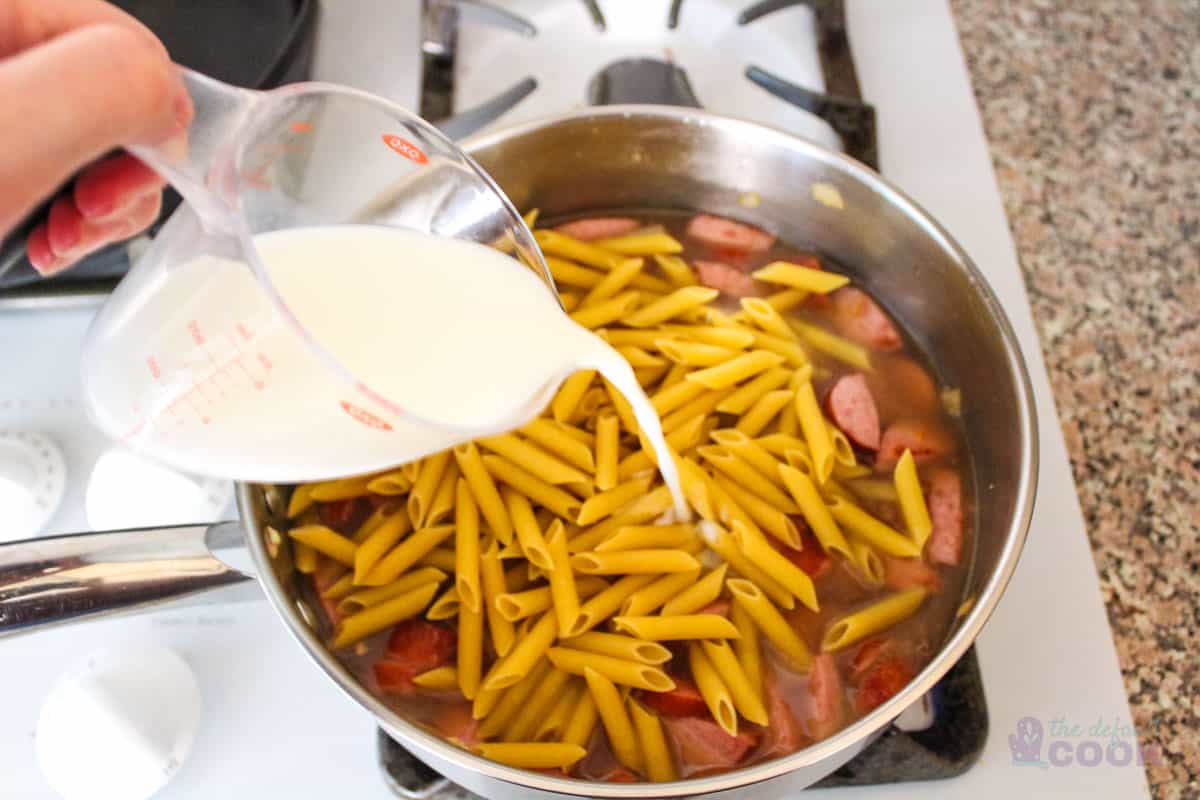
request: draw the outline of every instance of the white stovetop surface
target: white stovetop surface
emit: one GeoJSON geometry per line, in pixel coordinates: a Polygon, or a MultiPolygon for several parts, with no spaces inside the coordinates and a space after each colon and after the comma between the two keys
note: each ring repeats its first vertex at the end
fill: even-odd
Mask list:
{"type": "MultiPolygon", "coordinates": [[[[1006,740],[1020,718],[1059,719],[1088,728],[1099,719],[1130,726],[1129,713],[1041,353],[951,15],[943,0],[848,0],[849,24],[864,96],[878,108],[883,172],[932,212],[973,256],[1007,309],[1029,365],[1041,421],[1041,470],[1037,507],[1026,551],[1008,591],[978,643],[991,720],[990,740],[979,764],[961,778],[948,781],[878,787],[852,793],[877,798],[1149,797],[1144,777],[1137,767],[1077,766],[1030,769],[1012,766],[1006,740]]],[[[0,798],[53,798],[34,761],[33,733],[41,700],[63,667],[102,645],[151,641],[172,646],[193,666],[203,698],[203,717],[193,753],[173,782],[158,796],[166,800],[187,800],[221,796],[262,800],[318,796],[384,798],[390,796],[375,768],[374,725],[309,663],[263,603],[196,607],[64,629],[0,643],[0,798]]],[[[32,424],[64,443],[69,458],[102,450],[100,434],[80,428],[75,366],[89,311],[0,315],[0,428],[32,424]]],[[[341,0],[324,8],[316,75],[389,95],[410,108],[416,105],[415,85],[403,79],[417,64],[416,0],[341,0]]],[[[49,532],[79,530],[86,522],[78,510],[58,514],[49,532]]],[[[830,790],[805,797],[848,798],[847,790],[830,790]]],[[[79,507],[79,488],[66,502],[79,507]]]]}

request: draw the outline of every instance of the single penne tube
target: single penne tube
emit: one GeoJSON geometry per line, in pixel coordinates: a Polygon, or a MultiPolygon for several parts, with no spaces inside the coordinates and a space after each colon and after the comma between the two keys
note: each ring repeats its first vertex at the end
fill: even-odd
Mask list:
{"type": "Polygon", "coordinates": [[[738,729],[738,715],[730,692],[704,651],[699,642],[690,642],[688,646],[688,660],[693,679],[713,718],[722,729],[730,736],[736,736],[738,729]]]}
{"type": "Polygon", "coordinates": [[[658,666],[670,660],[671,652],[662,645],[619,634],[596,632],[587,632],[569,640],[571,648],[653,666],[658,666]]]}
{"type": "Polygon", "coordinates": [[[799,306],[809,297],[809,293],[798,289],[784,289],[773,293],[763,298],[769,304],[777,311],[781,313],[791,310],[799,306]]]}
{"type": "Polygon", "coordinates": [[[700,286],[688,286],[677,289],[666,296],[622,317],[622,321],[630,327],[639,328],[647,327],[665,322],[695,308],[702,306],[715,299],[719,294],[718,290],[700,286]]]}
{"type": "Polygon", "coordinates": [[[631,722],[619,692],[612,681],[594,669],[585,668],[584,676],[599,716],[608,738],[609,744],[618,761],[635,772],[640,772],[642,768],[642,754],[631,722]]]}
{"type": "Polygon", "coordinates": [[[583,634],[614,615],[628,597],[654,580],[656,576],[635,574],[625,576],[582,604],[573,626],[566,633],[564,638],[569,638],[583,634]]]}
{"type": "Polygon", "coordinates": [[[297,540],[294,544],[294,552],[293,561],[298,572],[308,575],[315,573],[319,565],[320,555],[312,546],[297,540]]]}
{"type": "Polygon", "coordinates": [[[654,355],[636,346],[623,346],[616,348],[621,355],[635,370],[647,368],[653,368],[670,366],[668,359],[654,355]]]}
{"type": "Polygon", "coordinates": [[[657,264],[672,285],[684,287],[698,284],[698,280],[692,270],[682,258],[673,255],[655,254],[654,258],[657,264]]]}
{"type": "Polygon", "coordinates": [[[811,382],[803,382],[796,391],[795,396],[796,411],[808,450],[815,472],[814,477],[819,484],[823,484],[831,475],[834,459],[833,444],[825,420],[818,403],[811,382]]]}
{"type": "Polygon", "coordinates": [[[662,339],[657,344],[660,351],[669,359],[675,363],[691,367],[708,367],[723,363],[741,354],[741,350],[703,343],[678,339],[662,339]]]}
{"type": "Polygon", "coordinates": [[[634,478],[614,488],[595,495],[584,501],[575,522],[581,526],[592,525],[626,506],[638,498],[645,495],[653,479],[649,476],[634,478]]]}
{"type": "Polygon", "coordinates": [[[546,507],[564,519],[577,519],[583,502],[566,492],[552,485],[501,456],[489,455],[483,457],[483,463],[489,474],[496,480],[509,486],[538,504],[546,507]]]}
{"type": "Polygon", "coordinates": [[[308,483],[306,484],[300,484],[294,487],[290,496],[287,509],[286,514],[289,519],[294,519],[298,517],[306,511],[313,507],[315,501],[312,496],[312,490],[318,484],[308,483]]]}
{"type": "MultiPolygon", "coordinates": [[[[347,572],[338,577],[336,581],[325,589],[320,591],[321,597],[331,600],[341,600],[349,594],[353,592],[355,588],[352,573],[347,572]]],[[[325,562],[328,563],[337,563],[335,562],[325,562]]]]}
{"type": "Polygon", "coordinates": [[[566,743],[587,745],[590,741],[598,718],[598,714],[595,701],[585,683],[576,703],[567,719],[562,735],[561,740],[566,743]]]}
{"type": "Polygon", "coordinates": [[[579,240],[558,231],[547,229],[534,230],[534,238],[545,254],[560,257],[605,270],[611,270],[625,260],[624,256],[579,240]]]}
{"type": "Polygon", "coordinates": [[[447,450],[433,454],[423,459],[416,480],[407,500],[407,511],[414,528],[424,527],[426,519],[443,476],[453,455],[452,451],[447,450]]]}
{"type": "Polygon", "coordinates": [[[551,411],[553,419],[557,422],[565,424],[571,420],[583,396],[590,387],[596,375],[595,370],[582,370],[573,374],[563,382],[551,403],[551,411]]]}
{"type": "Polygon", "coordinates": [[[453,452],[461,472],[482,515],[487,522],[493,535],[504,545],[511,543],[513,536],[513,529],[497,487],[473,442],[470,442],[454,447],[453,452]]]}
{"type": "Polygon", "coordinates": [[[604,552],[643,549],[682,547],[692,541],[696,535],[694,528],[689,524],[682,523],[666,525],[638,525],[624,526],[594,548],[596,552],[604,552]]]}
{"type": "Polygon", "coordinates": [[[449,573],[454,573],[456,570],[456,557],[452,547],[437,547],[427,553],[416,562],[416,566],[430,566],[449,573]]]}
{"type": "MultiPolygon", "coordinates": [[[[716,480],[722,476],[716,475],[706,476],[708,490],[717,514],[717,520],[728,527],[736,520],[752,530],[762,532],[757,523],[726,488],[735,485],[729,480],[716,480]]],[[[748,492],[742,492],[737,496],[743,498],[752,497],[748,492]]]]}
{"type": "Polygon", "coordinates": [[[660,417],[664,417],[670,413],[685,406],[706,393],[707,387],[699,383],[690,381],[685,379],[677,382],[668,387],[661,390],[651,397],[651,404],[660,417]]]}
{"type": "Polygon", "coordinates": [[[770,423],[794,398],[794,392],[787,390],[774,390],[763,395],[736,423],[735,428],[751,438],[756,436],[764,430],[770,423]]]}
{"type": "Polygon", "coordinates": [[[432,602],[426,613],[426,619],[433,621],[439,621],[449,619],[458,615],[461,603],[456,586],[452,585],[432,602]]]}
{"type": "Polygon", "coordinates": [[[401,495],[411,490],[413,484],[404,474],[402,470],[397,469],[379,475],[371,479],[367,485],[368,491],[373,494],[388,496],[401,495]]]}
{"type": "Polygon", "coordinates": [[[429,583],[403,594],[345,617],[338,623],[332,645],[333,649],[341,649],[351,645],[373,634],[420,614],[429,603],[437,589],[437,583],[429,583]]]}
{"type": "Polygon", "coordinates": [[[862,539],[853,538],[848,542],[853,556],[851,562],[859,573],[861,578],[867,583],[874,586],[882,586],[886,577],[886,569],[882,560],[873,547],[862,539]]]}
{"type": "Polygon", "coordinates": [[[589,307],[582,307],[571,313],[569,317],[580,326],[590,329],[599,328],[628,317],[639,302],[640,296],[638,290],[630,290],[621,293],[609,299],[589,307]]]}
{"type": "Polygon", "coordinates": [[[404,463],[399,467],[402,473],[410,482],[415,483],[418,475],[422,460],[418,459],[417,460],[404,463]]]}
{"type": "Polygon", "coordinates": [[[812,655],[807,645],[757,585],[745,579],[730,579],[726,584],[736,603],[740,603],[762,634],[791,664],[793,668],[807,673],[812,667],[812,655]]]}
{"type": "MultiPolygon", "coordinates": [[[[708,463],[735,483],[769,504],[774,508],[785,513],[798,513],[799,510],[795,503],[780,486],[767,477],[733,449],[719,445],[697,447],[697,453],[708,463]]],[[[778,463],[768,454],[763,453],[775,464],[774,470],[778,472],[778,463]]],[[[749,446],[753,447],[752,441],[749,446]]]]}
{"type": "Polygon", "coordinates": [[[751,273],[756,280],[819,294],[827,294],[850,283],[849,277],[831,272],[782,261],[775,261],[751,273]]]}
{"type": "Polygon", "coordinates": [[[768,715],[762,701],[753,684],[743,670],[734,652],[726,641],[705,640],[700,644],[709,662],[715,670],[729,694],[738,713],[747,720],[753,723],[765,726],[769,724],[768,715]]]}
{"type": "Polygon", "coordinates": [[[410,534],[380,559],[361,582],[365,586],[378,586],[388,583],[410,568],[421,558],[440,544],[454,533],[454,525],[443,525],[417,530],[410,534]]]}
{"type": "Polygon", "coordinates": [[[547,418],[537,418],[520,429],[522,434],[551,454],[588,474],[592,474],[596,468],[591,448],[586,440],[591,438],[586,432],[578,431],[566,425],[547,418]],[[575,436],[576,432],[584,434],[585,441],[581,441],[575,436]]]}
{"type": "Polygon", "coordinates": [[[546,261],[555,282],[560,287],[564,285],[590,289],[603,279],[605,273],[588,268],[569,260],[547,255],[546,261]]]}
{"type": "Polygon", "coordinates": [[[588,481],[588,475],[529,442],[512,433],[478,439],[481,446],[507,459],[518,466],[536,475],[547,483],[558,484],[588,481]]]}
{"type": "Polygon", "coordinates": [[[732,386],[724,389],[708,391],[663,418],[661,422],[664,435],[668,435],[680,428],[692,423],[696,416],[705,416],[711,413],[719,403],[733,391],[732,386]]]}
{"type": "Polygon", "coordinates": [[[694,614],[667,617],[661,616],[619,616],[612,619],[615,629],[649,641],[669,641],[693,639],[736,639],[739,635],[736,629],[728,619],[716,614],[694,614]]]}
{"type": "Polygon", "coordinates": [[[619,351],[624,347],[634,347],[647,351],[657,350],[659,341],[670,337],[659,328],[651,329],[633,329],[603,328],[593,332],[619,351]]]}
{"type": "Polygon", "coordinates": [[[456,672],[460,689],[467,700],[473,700],[480,686],[482,670],[484,623],[485,625],[484,611],[482,607],[477,611],[471,609],[464,604],[460,606],[456,633],[457,639],[456,672]]]}
{"type": "Polygon", "coordinates": [[[645,261],[640,258],[629,258],[624,260],[604,275],[605,276],[588,291],[580,305],[580,309],[593,306],[616,295],[629,284],[641,271],[645,261]]]}
{"type": "Polygon", "coordinates": [[[583,552],[594,550],[597,545],[607,540],[619,529],[628,525],[641,523],[653,519],[654,515],[644,514],[635,516],[623,514],[619,514],[607,518],[598,524],[581,529],[568,540],[568,551],[572,553],[583,552]]]}
{"type": "Polygon", "coordinates": [[[895,593],[864,608],[846,615],[830,624],[822,638],[822,651],[835,652],[884,631],[912,615],[924,600],[929,592],[923,588],[914,588],[895,593]]]}
{"type": "Polygon", "coordinates": [[[623,427],[626,431],[635,436],[640,434],[640,428],[636,420],[632,406],[621,392],[606,379],[601,378],[606,392],[623,427]]]}
{"type": "Polygon", "coordinates": [[[591,386],[581,399],[573,417],[569,422],[573,424],[583,424],[593,418],[605,408],[611,402],[608,394],[602,386],[591,386]]]}
{"type": "Polygon", "coordinates": [[[319,502],[329,502],[359,497],[368,493],[368,484],[376,475],[367,475],[331,480],[310,484],[309,495],[311,500],[319,502]]]}
{"type": "MultiPolygon", "coordinates": [[[[776,433],[795,435],[800,431],[799,421],[794,403],[786,406],[782,409],[776,419],[774,429],[776,433]]],[[[837,469],[837,465],[835,462],[835,473],[837,469]]]]}
{"type": "Polygon", "coordinates": [[[834,458],[834,470],[830,473],[835,475],[838,467],[845,469],[857,466],[857,459],[853,448],[845,434],[830,421],[826,418],[826,423],[833,446],[834,458]]]}
{"type": "Polygon", "coordinates": [[[337,608],[340,613],[348,615],[383,602],[413,590],[428,583],[440,583],[447,578],[447,573],[434,567],[422,567],[408,572],[389,583],[381,586],[357,590],[343,597],[339,602],[337,608]]]}
{"type": "Polygon", "coordinates": [[[741,635],[733,643],[733,649],[743,673],[760,702],[764,702],[765,698],[763,686],[761,648],[758,628],[742,604],[734,602],[730,609],[730,619],[741,635]]]}
{"type": "Polygon", "coordinates": [[[729,565],[723,563],[666,602],[659,611],[662,616],[674,616],[695,614],[713,602],[719,597],[729,565]]]}
{"type": "Polygon", "coordinates": [[[359,527],[351,537],[355,544],[361,544],[395,514],[403,514],[403,528],[400,535],[407,533],[411,526],[403,503],[397,498],[393,501],[385,502],[373,511],[359,527]]]}
{"type": "Polygon", "coordinates": [[[754,442],[770,454],[778,458],[785,458],[788,450],[802,450],[807,457],[808,445],[804,440],[795,434],[773,433],[755,438],[754,442]]]}
{"type": "Polygon", "coordinates": [[[729,388],[766,370],[777,367],[785,360],[781,355],[763,350],[755,350],[734,358],[721,364],[692,372],[686,376],[686,380],[714,390],[729,388]]]}
{"type": "Polygon", "coordinates": [[[558,624],[558,630],[566,631],[571,628],[579,611],[580,603],[575,577],[571,567],[564,525],[560,520],[555,520],[548,531],[547,542],[547,550],[551,565],[549,573],[549,581],[554,610],[558,624]]]}
{"type": "Polygon", "coordinates": [[[697,581],[699,576],[699,567],[693,570],[665,575],[650,583],[632,594],[622,602],[620,610],[621,615],[630,616],[643,616],[648,615],[661,608],[664,604],[697,581]]]}
{"type": "Polygon", "coordinates": [[[658,692],[675,689],[675,682],[659,667],[640,662],[594,652],[564,647],[552,647],[547,653],[547,658],[560,670],[577,675],[584,675],[585,669],[593,669],[616,684],[658,692]]]}
{"type": "Polygon", "coordinates": [[[456,667],[452,666],[441,666],[413,676],[412,683],[419,687],[434,690],[447,691],[459,689],[459,680],[456,667]]]}
{"type": "Polygon", "coordinates": [[[538,726],[550,712],[562,691],[572,676],[558,669],[550,669],[531,694],[525,705],[519,709],[501,735],[502,741],[515,742],[533,740],[538,726]]]}
{"type": "Polygon", "coordinates": [[[348,567],[353,567],[358,547],[348,538],[323,525],[313,524],[299,526],[291,528],[288,533],[291,538],[306,545],[321,554],[348,567]]]}
{"type": "Polygon", "coordinates": [[[760,530],[769,533],[789,547],[797,548],[801,546],[800,532],[789,516],[781,511],[773,504],[766,502],[720,473],[711,478],[720,490],[731,498],[738,508],[754,522],[748,525],[746,518],[735,514],[725,521],[730,525],[739,524],[749,530],[760,530]]]}
{"type": "Polygon", "coordinates": [[[567,769],[583,758],[587,751],[584,747],[573,744],[553,742],[486,742],[476,745],[475,751],[484,758],[512,767],[524,769],[567,769]]]}
{"type": "Polygon", "coordinates": [[[750,466],[779,489],[786,488],[779,474],[779,468],[782,464],[781,460],[769,452],[756,440],[735,429],[718,429],[710,433],[711,440],[731,453],[736,457],[750,466]]]}
{"type": "Polygon", "coordinates": [[[523,221],[528,228],[533,229],[537,221],[540,214],[540,209],[536,208],[533,208],[522,214],[523,221]]]}
{"type": "Polygon", "coordinates": [[[750,346],[754,340],[753,334],[737,328],[727,328],[710,325],[664,325],[659,328],[661,333],[707,344],[735,350],[743,350],[750,346]]]}
{"type": "Polygon", "coordinates": [[[806,522],[826,553],[854,560],[845,538],[810,477],[800,470],[788,465],[784,465],[779,468],[780,474],[806,522]]]}
{"type": "Polygon", "coordinates": [[[845,485],[850,492],[859,499],[874,502],[899,503],[899,495],[893,482],[885,479],[865,478],[848,479],[845,485]]]}
{"type": "Polygon", "coordinates": [[[673,508],[673,500],[668,487],[661,485],[641,496],[619,509],[617,515],[629,517],[639,517],[643,519],[655,519],[673,508]]]}
{"type": "MultiPolygon", "coordinates": [[[[553,595],[549,584],[517,592],[504,593],[497,597],[495,605],[499,614],[514,623],[546,611],[554,606],[553,595]]],[[[609,587],[602,578],[594,576],[580,576],[575,581],[577,594],[582,598],[591,597],[609,587]]]]}
{"type": "MultiPolygon", "coordinates": [[[[751,581],[771,598],[775,604],[787,610],[795,609],[795,599],[791,592],[779,584],[756,565],[749,561],[739,548],[732,534],[710,523],[716,531],[710,536],[705,536],[708,546],[722,558],[738,575],[751,581]]],[[[727,587],[731,579],[727,578],[726,583],[727,587]]]]}
{"type": "Polygon", "coordinates": [[[575,554],[571,559],[571,565],[574,570],[584,575],[613,575],[656,574],[686,572],[699,568],[699,562],[692,556],[682,551],[671,549],[645,549],[613,552],[599,552],[593,551],[575,554]]]}
{"type": "Polygon", "coordinates": [[[479,576],[479,511],[465,479],[459,479],[456,484],[455,525],[455,555],[456,559],[455,582],[460,600],[462,604],[477,612],[482,608],[482,595],[479,576]]]}
{"type": "Polygon", "coordinates": [[[427,527],[439,524],[451,518],[454,512],[454,506],[456,499],[456,488],[460,473],[457,463],[452,459],[448,464],[431,502],[424,524],[427,527]]]}
{"type": "Polygon", "coordinates": [[[866,348],[850,340],[837,335],[819,326],[806,323],[796,319],[791,319],[787,321],[791,328],[810,349],[824,354],[862,371],[869,371],[873,369],[869,352],[866,348]]]}
{"type": "Polygon", "coordinates": [[[770,391],[778,389],[787,383],[791,373],[785,368],[777,367],[760,373],[752,379],[741,385],[718,405],[716,410],[725,413],[740,415],[746,412],[759,400],[770,391]]]}
{"type": "Polygon", "coordinates": [[[560,741],[565,731],[571,715],[579,700],[580,693],[585,690],[578,679],[573,678],[563,690],[549,712],[545,716],[536,729],[533,737],[535,741],[560,741]]]}
{"type": "Polygon", "coordinates": [[[925,544],[932,532],[933,526],[920,483],[914,459],[910,450],[906,449],[894,468],[893,475],[895,490],[908,533],[918,548],[923,550],[925,544]]]}
{"type": "Polygon", "coordinates": [[[703,520],[714,522],[717,518],[717,511],[710,495],[708,486],[709,480],[703,469],[689,458],[678,458],[676,464],[684,494],[689,504],[703,520]]]}
{"type": "Polygon", "coordinates": [[[547,612],[530,628],[526,635],[518,639],[508,654],[495,663],[484,678],[482,685],[484,689],[504,688],[513,685],[526,675],[551,646],[557,636],[557,623],[555,613],[547,612]]]}
{"type": "Polygon", "coordinates": [[[504,689],[492,690],[481,688],[473,704],[473,717],[484,721],[478,727],[477,734],[480,739],[488,739],[499,735],[517,715],[536,688],[553,667],[544,657],[530,670],[526,676],[515,684],[504,689]]]}
{"type": "Polygon", "coordinates": [[[596,488],[603,492],[613,489],[618,485],[619,429],[619,421],[614,414],[601,414],[596,418],[595,445],[595,476],[596,488]]]}
{"type": "Polygon", "coordinates": [[[665,232],[657,231],[641,233],[637,232],[621,236],[602,239],[591,242],[595,246],[625,255],[640,255],[673,254],[682,252],[683,248],[680,242],[665,232]]]}
{"type": "Polygon", "coordinates": [[[820,611],[818,600],[812,579],[807,574],[774,548],[762,537],[747,530],[738,523],[734,523],[732,530],[735,539],[746,558],[774,580],[794,595],[806,607],[815,613],[820,611]]]}
{"type": "Polygon", "coordinates": [[[749,329],[754,339],[754,347],[780,356],[787,364],[797,369],[812,368],[810,357],[801,343],[796,338],[785,338],[773,335],[757,329],[749,329]]]}
{"type": "Polygon", "coordinates": [[[493,648],[500,657],[507,655],[512,649],[515,638],[512,622],[499,612],[497,602],[500,596],[508,593],[503,567],[499,557],[498,543],[493,539],[483,551],[480,562],[480,576],[487,621],[493,648]]]}
{"type": "Polygon", "coordinates": [[[797,334],[791,329],[778,310],[763,298],[753,297],[745,297],[740,300],[741,307],[751,323],[765,332],[786,339],[796,338],[797,334]]]}
{"type": "Polygon", "coordinates": [[[501,493],[524,557],[542,570],[551,571],[553,567],[545,540],[536,519],[528,498],[524,495],[505,485],[501,493]]]}
{"type": "Polygon", "coordinates": [[[673,781],[679,779],[670,748],[668,745],[661,721],[637,701],[631,698],[626,701],[630,717],[640,746],[642,750],[646,774],[651,781],[673,781]]]}
{"type": "Polygon", "coordinates": [[[379,561],[400,539],[409,530],[407,514],[402,508],[396,512],[363,541],[359,544],[354,556],[353,579],[357,584],[362,584],[371,570],[379,561]]]}
{"type": "Polygon", "coordinates": [[[921,549],[910,539],[874,517],[844,497],[834,497],[829,499],[827,504],[831,514],[844,528],[868,542],[881,551],[890,555],[906,558],[917,558],[921,556],[921,549]]]}

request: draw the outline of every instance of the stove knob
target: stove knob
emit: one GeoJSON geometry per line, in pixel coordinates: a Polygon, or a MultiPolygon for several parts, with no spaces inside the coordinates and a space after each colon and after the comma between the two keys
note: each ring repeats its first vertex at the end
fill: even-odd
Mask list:
{"type": "Polygon", "coordinates": [[[92,654],[61,677],[43,703],[37,727],[35,747],[38,763],[49,785],[65,800],[142,800],[154,794],[176,774],[191,750],[201,711],[198,687],[191,669],[176,653],[160,646],[105,649],[92,654]]]}
{"type": "Polygon", "coordinates": [[[35,536],[45,527],[60,505],[64,495],[66,471],[63,455],[58,447],[50,438],[38,433],[0,429],[0,508],[4,508],[4,519],[0,527],[0,541],[14,541],[35,536]]]}

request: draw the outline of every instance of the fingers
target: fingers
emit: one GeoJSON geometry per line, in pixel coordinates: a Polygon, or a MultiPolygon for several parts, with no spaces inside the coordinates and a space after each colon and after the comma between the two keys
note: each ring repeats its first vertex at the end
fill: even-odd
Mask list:
{"type": "Polygon", "coordinates": [[[91,25],[110,24],[125,28],[145,39],[148,46],[157,48],[164,59],[168,57],[165,48],[149,29],[124,11],[102,0],[5,0],[0,6],[0,58],[16,53],[43,43],[72,30],[91,25]]]}
{"type": "Polygon", "coordinates": [[[108,218],[121,215],[129,205],[138,200],[144,195],[160,191],[165,183],[158,175],[136,158],[128,154],[118,154],[89,167],[76,179],[73,194],[75,205],[83,216],[94,221],[103,221],[108,218]]]}
{"type": "Polygon", "coordinates": [[[176,70],[160,49],[144,36],[126,26],[103,24],[76,29],[0,62],[0,130],[4,130],[6,147],[0,151],[0,174],[4,176],[4,192],[0,194],[0,232],[8,229],[31,207],[62,184],[77,169],[115,147],[135,143],[157,143],[180,133],[186,127],[191,107],[176,70]]]}
{"type": "Polygon", "coordinates": [[[47,220],[32,231],[27,240],[27,253],[32,265],[45,277],[66,268],[85,256],[108,244],[128,238],[147,227],[157,219],[161,206],[161,192],[155,187],[148,192],[122,198],[120,210],[101,220],[91,219],[81,213],[72,196],[62,196],[52,204],[47,220]]]}

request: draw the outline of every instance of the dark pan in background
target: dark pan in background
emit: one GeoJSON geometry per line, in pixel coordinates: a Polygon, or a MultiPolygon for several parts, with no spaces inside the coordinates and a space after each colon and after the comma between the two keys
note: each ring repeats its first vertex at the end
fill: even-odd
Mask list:
{"type": "MultiPolygon", "coordinates": [[[[115,4],[140,20],[161,38],[175,62],[229,83],[246,88],[268,89],[310,78],[316,27],[316,0],[112,0],[115,4]]],[[[42,279],[24,256],[27,233],[44,217],[50,201],[30,214],[25,222],[0,242],[0,307],[56,306],[92,302],[109,291],[130,266],[126,243],[116,243],[95,253],[70,270],[54,278],[42,279]]],[[[178,195],[168,188],[164,196],[163,212],[149,231],[152,236],[180,203],[178,195]]]]}

